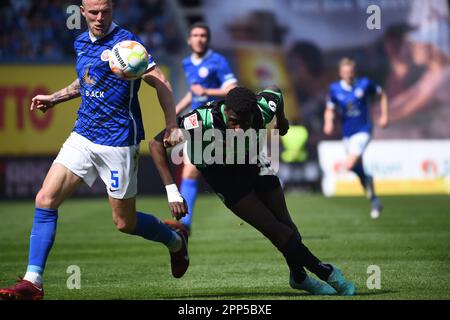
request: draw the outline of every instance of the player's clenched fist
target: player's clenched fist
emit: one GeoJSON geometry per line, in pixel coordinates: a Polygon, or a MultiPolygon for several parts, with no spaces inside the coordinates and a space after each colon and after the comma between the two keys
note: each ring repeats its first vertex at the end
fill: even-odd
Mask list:
{"type": "Polygon", "coordinates": [[[172,216],[178,220],[185,216],[188,212],[188,208],[185,200],[181,195],[176,185],[177,184],[171,184],[165,186],[167,194],[169,206],[172,216]]]}
{"type": "Polygon", "coordinates": [[[172,147],[184,141],[184,137],[183,133],[181,129],[177,127],[169,127],[171,128],[166,128],[163,141],[164,147],[172,147]]]}
{"type": "Polygon", "coordinates": [[[188,213],[188,208],[185,200],[183,198],[183,202],[169,202],[169,207],[172,215],[175,219],[179,220],[183,217],[188,213]]]}
{"type": "Polygon", "coordinates": [[[33,96],[31,103],[30,110],[32,111],[36,109],[37,109],[45,113],[46,111],[54,106],[54,104],[52,101],[52,96],[50,95],[38,95],[34,97],[33,96]]]}

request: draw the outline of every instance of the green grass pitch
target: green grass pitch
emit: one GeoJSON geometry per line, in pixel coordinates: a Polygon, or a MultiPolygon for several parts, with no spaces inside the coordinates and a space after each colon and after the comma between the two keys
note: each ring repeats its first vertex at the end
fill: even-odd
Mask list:
{"type": "MultiPolygon", "coordinates": [[[[163,246],[115,231],[107,199],[83,200],[69,200],[60,209],[56,241],[48,261],[43,281],[47,299],[326,299],[450,299],[450,196],[383,197],[385,210],[381,218],[375,221],[369,218],[369,203],[363,198],[338,198],[328,199],[318,195],[287,194],[287,201],[292,215],[299,228],[305,243],[321,260],[338,265],[347,277],[356,283],[359,293],[354,297],[316,297],[291,289],[288,284],[288,269],[281,254],[262,235],[229,212],[216,197],[207,195],[199,197],[194,218],[193,233],[190,243],[191,266],[183,278],[175,279],[171,277],[168,250],[163,246]],[[66,283],[70,275],[66,272],[69,265],[78,265],[81,271],[81,289],[68,290],[66,283]],[[366,269],[372,265],[380,266],[381,273],[381,289],[368,289],[366,283],[369,276],[366,269]]],[[[14,283],[16,275],[23,275],[27,262],[29,234],[33,218],[33,202],[0,202],[0,287],[14,283]]],[[[139,197],[138,210],[153,213],[162,219],[170,217],[165,197],[139,197]]]]}

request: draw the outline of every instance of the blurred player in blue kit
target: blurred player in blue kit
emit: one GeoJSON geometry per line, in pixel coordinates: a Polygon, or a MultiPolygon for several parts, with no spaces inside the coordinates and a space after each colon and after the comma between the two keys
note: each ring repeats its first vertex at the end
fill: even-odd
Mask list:
{"type": "MultiPolygon", "coordinates": [[[[209,45],[211,38],[210,28],[202,22],[194,23],[190,28],[187,43],[193,53],[183,60],[183,67],[189,90],[176,106],[177,115],[189,106],[194,110],[202,106],[207,102],[216,100],[220,98],[224,98],[229,91],[237,86],[237,80],[224,56],[210,49],[209,45]]],[[[193,210],[197,194],[199,173],[195,166],[190,163],[186,157],[185,158],[182,174],[182,179],[180,191],[188,206],[188,214],[182,218],[180,222],[173,220],[166,220],[165,222],[170,225],[176,227],[180,227],[180,223],[190,234],[191,229],[193,210]]]]}
{"type": "MultiPolygon", "coordinates": [[[[140,140],[144,140],[144,132],[138,96],[141,79],[132,81],[120,80],[111,72],[108,61],[108,53],[116,43],[126,40],[140,41],[135,35],[117,25],[112,21],[113,9],[111,0],[82,0],[81,12],[87,21],[88,30],[76,39],[74,45],[77,56],[76,67],[78,78],[66,88],[50,95],[37,95],[32,99],[31,110],[40,110],[44,112],[58,104],[81,96],[81,104],[73,131],[65,142],[50,169],[35,199],[35,216],[30,238],[28,267],[25,276],[11,287],[0,289],[0,299],[25,299],[38,300],[44,297],[42,278],[47,258],[55,238],[59,207],[83,182],[91,186],[99,175],[106,186],[114,223],[119,231],[161,243],[167,246],[170,252],[173,276],[179,278],[186,272],[189,262],[187,251],[187,234],[182,230],[173,230],[152,215],[136,211],[137,177],[140,140]]],[[[176,143],[172,134],[177,127],[175,115],[175,105],[171,86],[155,63],[153,58],[150,54],[148,68],[141,78],[156,90],[159,101],[164,112],[166,127],[164,142],[168,146],[176,143]]],[[[187,211],[185,204],[175,184],[166,186],[172,215],[180,219],[187,211]]]]}
{"type": "Polygon", "coordinates": [[[378,218],[383,208],[375,192],[374,186],[373,177],[366,173],[363,164],[363,154],[367,147],[371,139],[372,129],[372,124],[369,103],[369,99],[374,96],[380,97],[381,111],[378,121],[378,125],[383,128],[387,127],[389,119],[388,116],[388,99],[381,87],[366,77],[357,78],[355,70],[356,65],[354,61],[344,57],[339,64],[339,75],[341,79],[330,86],[328,99],[324,116],[324,133],[328,135],[332,134],[334,130],[334,123],[336,112],[340,112],[342,120],[342,128],[343,140],[347,155],[345,164],[347,169],[353,171],[358,177],[372,206],[370,216],[374,219],[378,218]]]}

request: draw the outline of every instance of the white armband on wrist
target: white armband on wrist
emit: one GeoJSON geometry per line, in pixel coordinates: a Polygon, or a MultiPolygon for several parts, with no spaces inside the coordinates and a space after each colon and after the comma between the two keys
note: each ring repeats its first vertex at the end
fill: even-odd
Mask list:
{"type": "Polygon", "coordinates": [[[167,194],[168,202],[180,202],[182,203],[184,201],[176,185],[177,184],[171,184],[165,186],[167,194]]]}

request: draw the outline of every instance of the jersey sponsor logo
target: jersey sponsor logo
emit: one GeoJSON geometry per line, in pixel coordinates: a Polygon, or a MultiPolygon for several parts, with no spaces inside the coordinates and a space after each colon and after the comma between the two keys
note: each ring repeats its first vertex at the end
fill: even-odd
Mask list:
{"type": "Polygon", "coordinates": [[[107,62],[108,62],[111,54],[111,50],[107,49],[103,51],[100,57],[102,61],[107,62]]]}
{"type": "Polygon", "coordinates": [[[352,102],[350,102],[347,104],[347,108],[346,115],[348,117],[359,117],[361,115],[361,111],[356,107],[354,106],[352,102]]]}
{"type": "Polygon", "coordinates": [[[89,73],[91,65],[89,65],[85,67],[85,70],[82,79],[83,82],[88,85],[95,85],[96,82],[94,78],[89,73]]]}
{"type": "Polygon", "coordinates": [[[209,74],[209,69],[205,67],[201,67],[198,71],[198,75],[202,78],[206,78],[209,74]]]}
{"type": "Polygon", "coordinates": [[[273,101],[269,101],[268,104],[269,107],[272,112],[276,112],[277,106],[275,102],[273,101]]]}
{"type": "Polygon", "coordinates": [[[86,89],[85,94],[86,98],[87,97],[104,98],[104,91],[87,91],[86,89]]]}
{"type": "Polygon", "coordinates": [[[198,119],[197,118],[197,114],[194,114],[184,119],[184,128],[187,130],[194,129],[199,127],[198,119]]]}

